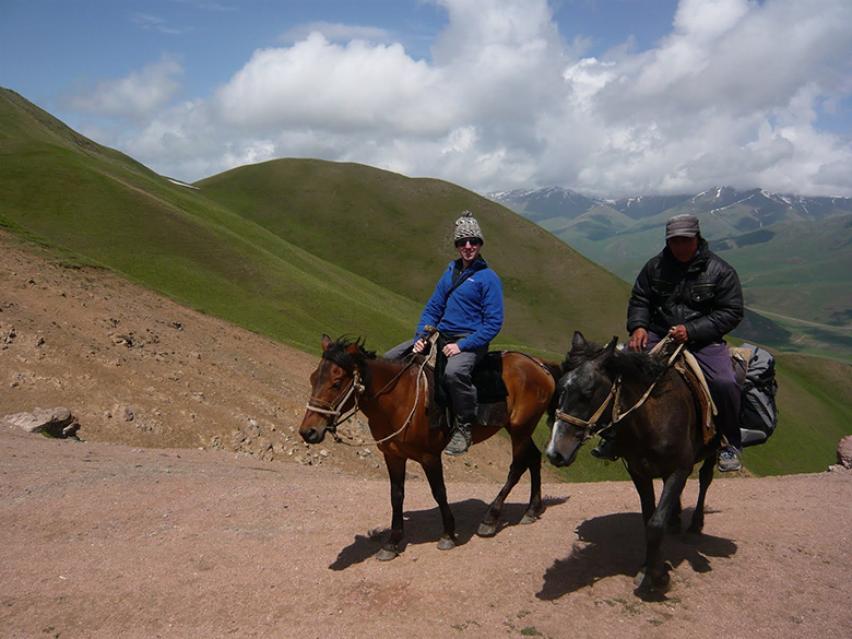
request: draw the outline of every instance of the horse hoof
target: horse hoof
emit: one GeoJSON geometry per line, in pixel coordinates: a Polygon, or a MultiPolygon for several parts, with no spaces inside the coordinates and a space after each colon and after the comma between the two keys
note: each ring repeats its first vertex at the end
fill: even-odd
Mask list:
{"type": "Polygon", "coordinates": [[[520,524],[526,525],[534,523],[539,519],[539,515],[532,515],[528,513],[523,516],[520,522],[520,524]]]}
{"type": "Polygon", "coordinates": [[[437,546],[439,550],[450,550],[456,547],[456,544],[454,540],[448,537],[442,537],[439,541],[437,546]]]}
{"type": "Polygon", "coordinates": [[[496,535],[497,529],[497,524],[488,524],[483,522],[479,526],[477,531],[477,535],[481,537],[492,537],[496,535]]]}
{"type": "Polygon", "coordinates": [[[383,548],[374,556],[380,561],[389,561],[395,558],[399,555],[398,551],[387,548],[383,548]]]}
{"type": "Polygon", "coordinates": [[[638,573],[634,579],[634,583],[637,593],[664,593],[668,588],[671,578],[667,571],[655,576],[648,573],[643,569],[638,573]]]}
{"type": "Polygon", "coordinates": [[[645,582],[645,570],[643,569],[638,572],[634,578],[633,583],[636,588],[641,588],[645,582]]]}

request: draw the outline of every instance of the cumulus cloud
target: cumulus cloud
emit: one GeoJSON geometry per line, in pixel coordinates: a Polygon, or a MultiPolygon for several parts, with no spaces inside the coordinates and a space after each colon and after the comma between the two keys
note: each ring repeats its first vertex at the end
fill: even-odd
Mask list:
{"type": "Polygon", "coordinates": [[[292,44],[304,39],[315,33],[320,34],[329,41],[340,42],[348,42],[352,40],[361,40],[381,42],[390,42],[391,34],[385,29],[373,26],[355,25],[318,21],[295,27],[282,34],[280,41],[286,44],[292,44]]]}
{"type": "MultiPolygon", "coordinates": [[[[852,5],[845,0],[763,0],[682,0],[672,18],[671,32],[650,49],[637,51],[628,42],[592,59],[578,57],[583,34],[571,34],[570,44],[559,31],[546,0],[433,0],[446,11],[448,22],[434,42],[430,60],[415,59],[383,29],[318,23],[289,32],[286,45],[258,50],[209,97],[162,109],[142,129],[128,133],[119,144],[159,170],[184,179],[196,179],[241,163],[291,155],[362,162],[412,175],[438,176],[480,191],[556,184],[601,194],[698,191],[716,183],[815,194],[852,194],[852,145],[849,138],[821,128],[821,118],[844,103],[852,89],[852,5]]],[[[97,90],[99,108],[117,110],[141,83],[132,76],[97,90]]],[[[148,95],[146,113],[163,105],[177,72],[166,65],[157,76],[163,88],[148,95]]]]}
{"type": "Polygon", "coordinates": [[[95,87],[81,91],[67,99],[70,105],[79,111],[115,117],[144,118],[149,116],[169,102],[180,88],[179,79],[183,72],[182,66],[172,58],[164,57],[160,61],[133,72],[122,78],[98,83],[95,87]]]}

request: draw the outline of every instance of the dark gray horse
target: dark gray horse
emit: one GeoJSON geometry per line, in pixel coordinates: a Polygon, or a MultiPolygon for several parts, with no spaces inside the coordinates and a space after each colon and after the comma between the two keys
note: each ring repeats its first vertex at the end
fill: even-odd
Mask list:
{"type": "Polygon", "coordinates": [[[546,454],[555,466],[567,466],[573,462],[580,447],[590,437],[611,425],[617,453],[625,460],[628,471],[639,494],[646,534],[646,556],[644,565],[637,578],[640,590],[665,589],[669,581],[668,571],[660,555],[661,542],[666,528],[680,531],[680,496],[695,463],[704,459],[699,475],[700,491],[689,531],[700,534],[704,521],[704,499],[712,478],[718,440],[703,443],[700,411],[690,389],[679,373],[660,360],[644,353],[616,351],[616,337],[605,347],[586,341],[581,333],[575,332],[557,389],[558,408],[546,454]],[[663,478],[664,485],[659,504],[656,505],[653,478],[663,478]],[[617,423],[612,424],[614,412],[617,423]]]}

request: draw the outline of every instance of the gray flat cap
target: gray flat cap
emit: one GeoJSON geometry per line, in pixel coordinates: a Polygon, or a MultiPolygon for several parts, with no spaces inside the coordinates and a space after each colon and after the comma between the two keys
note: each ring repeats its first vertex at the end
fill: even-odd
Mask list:
{"type": "Polygon", "coordinates": [[[690,214],[683,214],[672,217],[666,222],[666,232],[665,239],[667,240],[673,237],[694,237],[698,235],[700,231],[698,218],[690,214]]]}

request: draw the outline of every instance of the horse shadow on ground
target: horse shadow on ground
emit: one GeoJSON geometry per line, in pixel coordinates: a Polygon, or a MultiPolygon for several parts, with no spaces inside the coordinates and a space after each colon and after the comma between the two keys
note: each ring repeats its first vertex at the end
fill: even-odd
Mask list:
{"type": "MultiPolygon", "coordinates": [[[[538,599],[551,601],[608,577],[622,575],[633,577],[639,572],[645,556],[645,538],[643,521],[640,513],[617,513],[584,520],[577,529],[577,538],[567,558],[557,559],[545,573],[542,588],[536,595],[538,599]]],[[[729,558],[737,552],[737,544],[729,539],[704,534],[667,533],[663,540],[662,555],[666,562],[675,568],[686,561],[697,574],[712,571],[710,557],[729,558]]],[[[653,600],[665,599],[665,595],[658,592],[644,593],[637,590],[636,594],[644,599],[653,600]]],[[[686,509],[683,514],[684,530],[690,520],[692,509],[686,509]]]]}
{"type": "MultiPolygon", "coordinates": [[[[410,545],[437,543],[443,533],[443,527],[439,510],[436,506],[429,509],[404,512],[404,536],[399,548],[401,553],[410,545]]],[[[352,543],[342,549],[333,563],[329,564],[329,569],[339,571],[370,559],[379,551],[389,532],[387,528],[370,530],[367,534],[356,534],[352,543]]],[[[487,511],[489,504],[479,499],[469,499],[450,504],[456,522],[456,542],[458,546],[465,544],[474,536],[479,525],[487,511]]],[[[503,507],[498,527],[497,534],[508,526],[518,525],[527,509],[528,503],[507,503],[503,507]]],[[[570,497],[548,497],[542,499],[545,509],[565,503],[570,497]]]]}

